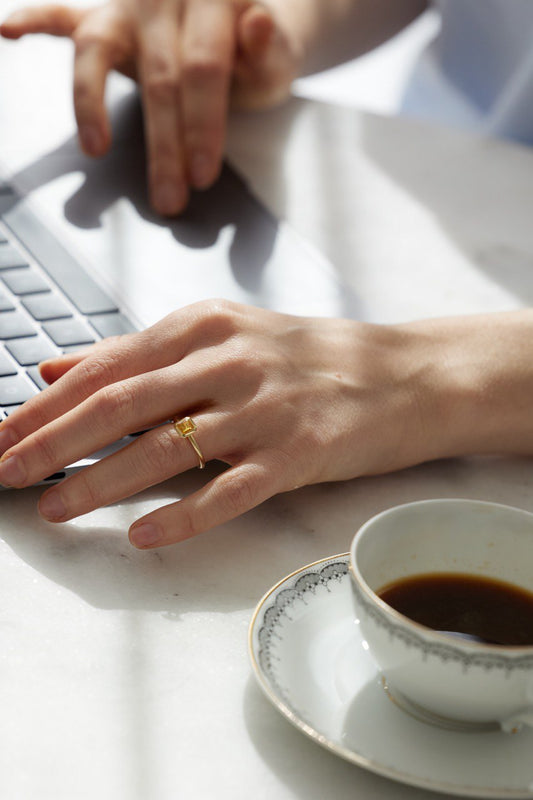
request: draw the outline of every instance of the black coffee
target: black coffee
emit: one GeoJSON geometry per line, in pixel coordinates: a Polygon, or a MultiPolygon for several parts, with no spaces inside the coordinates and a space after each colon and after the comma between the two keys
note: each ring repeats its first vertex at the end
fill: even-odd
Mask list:
{"type": "Polygon", "coordinates": [[[533,593],[501,581],[469,574],[435,573],[401,579],[382,588],[377,593],[387,604],[414,621],[433,629],[452,634],[463,634],[483,643],[501,645],[533,645],[533,593]]]}

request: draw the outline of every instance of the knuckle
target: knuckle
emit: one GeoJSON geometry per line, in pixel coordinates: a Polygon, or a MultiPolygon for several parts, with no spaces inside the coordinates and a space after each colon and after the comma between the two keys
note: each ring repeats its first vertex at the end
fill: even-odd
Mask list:
{"type": "Polygon", "coordinates": [[[213,336],[219,339],[227,339],[234,335],[240,328],[240,319],[235,307],[231,302],[223,299],[211,299],[197,304],[197,321],[200,328],[205,334],[213,336]]]}
{"type": "Polygon", "coordinates": [[[97,508],[102,505],[105,501],[103,493],[99,485],[93,481],[91,475],[86,473],[90,471],[86,469],[80,472],[76,477],[76,491],[75,498],[76,506],[87,510],[97,508]]]}
{"type": "Polygon", "coordinates": [[[49,435],[43,431],[40,431],[35,434],[32,445],[35,449],[38,463],[43,465],[46,468],[55,466],[57,462],[57,453],[55,448],[49,435]]]}
{"type": "Polygon", "coordinates": [[[166,467],[176,463],[176,443],[171,433],[170,425],[158,431],[157,436],[145,436],[141,437],[142,447],[142,455],[143,461],[150,469],[159,471],[162,467],[166,467]]]}
{"type": "Polygon", "coordinates": [[[253,482],[250,476],[242,473],[236,474],[228,474],[224,484],[224,489],[221,500],[228,515],[229,516],[236,516],[251,508],[255,505],[253,486],[253,482]]]}
{"type": "Polygon", "coordinates": [[[91,394],[105,386],[112,383],[116,380],[114,360],[104,356],[99,356],[84,359],[76,367],[76,376],[79,387],[84,391],[91,394]]]}
{"type": "Polygon", "coordinates": [[[202,531],[201,525],[199,526],[192,513],[186,501],[182,501],[178,507],[179,509],[179,520],[177,520],[177,527],[179,526],[180,539],[192,538],[202,531]]]}
{"type": "Polygon", "coordinates": [[[114,45],[114,40],[102,30],[95,30],[86,25],[78,27],[73,33],[72,38],[74,43],[77,56],[83,56],[89,51],[94,50],[103,51],[108,51],[112,49],[114,45]]]}
{"type": "Polygon", "coordinates": [[[40,395],[36,395],[28,400],[24,403],[24,409],[32,414],[30,421],[31,429],[23,425],[19,426],[15,424],[10,420],[9,427],[12,431],[18,442],[30,433],[37,431],[46,426],[50,421],[50,410],[42,404],[40,395]]]}
{"type": "Polygon", "coordinates": [[[131,387],[126,383],[115,383],[99,390],[95,396],[95,409],[98,417],[102,419],[103,423],[106,427],[109,420],[116,418],[123,420],[125,424],[131,419],[134,414],[136,406],[136,399],[135,394],[131,387]]]}
{"type": "Polygon", "coordinates": [[[143,91],[148,100],[159,103],[169,103],[175,101],[180,87],[178,74],[171,63],[162,57],[157,55],[151,57],[146,65],[145,74],[143,81],[143,91]]]}
{"type": "Polygon", "coordinates": [[[208,53],[205,54],[195,54],[185,59],[183,65],[184,82],[193,87],[217,84],[224,80],[228,73],[227,67],[219,60],[214,57],[208,53]]]}
{"type": "Polygon", "coordinates": [[[97,106],[99,102],[99,97],[97,92],[91,82],[84,77],[78,75],[74,79],[73,89],[76,107],[78,111],[85,108],[97,106]]]}

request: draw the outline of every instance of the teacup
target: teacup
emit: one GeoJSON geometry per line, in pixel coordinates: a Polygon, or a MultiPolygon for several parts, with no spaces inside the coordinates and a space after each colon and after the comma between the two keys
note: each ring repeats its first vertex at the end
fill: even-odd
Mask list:
{"type": "Polygon", "coordinates": [[[480,643],[427,627],[397,611],[377,594],[385,587],[412,576],[460,573],[500,581],[533,592],[533,514],[515,508],[487,502],[457,499],[444,499],[410,503],[390,509],[370,519],[355,535],[350,552],[350,570],[353,599],[363,641],[382,673],[382,682],[392,700],[408,712],[426,721],[446,727],[466,730],[497,726],[514,733],[523,723],[533,725],[533,646],[480,643]]]}

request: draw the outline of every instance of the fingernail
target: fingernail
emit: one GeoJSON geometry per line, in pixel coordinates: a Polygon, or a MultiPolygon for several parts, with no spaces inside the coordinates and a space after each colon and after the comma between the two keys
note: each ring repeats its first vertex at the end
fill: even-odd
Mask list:
{"type": "Polygon", "coordinates": [[[80,143],[83,151],[89,155],[97,155],[101,153],[104,145],[104,141],[101,133],[98,127],[93,125],[86,125],[81,127],[80,128],[79,133],[80,143]]]}
{"type": "Polygon", "coordinates": [[[18,440],[12,429],[6,428],[0,425],[0,456],[4,454],[9,448],[14,446],[18,440]]]}
{"type": "Polygon", "coordinates": [[[0,484],[9,487],[23,484],[26,478],[26,471],[21,458],[15,455],[9,456],[5,457],[3,455],[0,461],[0,484]]]}
{"type": "Polygon", "coordinates": [[[58,490],[54,489],[48,491],[41,497],[38,508],[40,515],[46,519],[52,521],[62,519],[66,514],[66,508],[58,490]]]}
{"type": "Polygon", "coordinates": [[[183,209],[186,200],[184,188],[181,184],[177,184],[169,181],[165,181],[156,185],[153,192],[153,204],[155,209],[160,213],[166,215],[171,215],[176,214],[183,209]]]}
{"type": "Polygon", "coordinates": [[[129,537],[132,544],[138,548],[148,548],[160,542],[163,538],[161,529],[155,525],[147,523],[141,523],[140,525],[134,526],[130,529],[129,537]]]}
{"type": "Polygon", "coordinates": [[[190,166],[191,180],[194,187],[198,189],[206,188],[210,184],[212,177],[212,164],[210,159],[206,156],[202,154],[195,154],[191,160],[190,166]]]}

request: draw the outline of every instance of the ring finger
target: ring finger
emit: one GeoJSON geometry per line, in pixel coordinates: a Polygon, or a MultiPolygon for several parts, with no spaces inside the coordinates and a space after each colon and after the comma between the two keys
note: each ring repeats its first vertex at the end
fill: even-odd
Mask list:
{"type": "Polygon", "coordinates": [[[183,113],[183,132],[188,172],[192,185],[199,189],[205,188],[216,179],[221,163],[229,98],[230,77],[235,49],[235,10],[233,4],[211,0],[197,0],[188,4],[184,22],[182,107],[183,113]]]}
{"type": "Polygon", "coordinates": [[[196,447],[185,437],[180,436],[173,423],[166,423],[147,432],[118,452],[83,470],[45,492],[41,498],[39,509],[42,516],[52,521],[64,521],[132,495],[144,489],[200,464],[197,448],[205,462],[216,457],[218,453],[225,452],[229,439],[225,428],[219,424],[220,415],[215,412],[196,413],[194,420],[197,427],[194,442],[196,447]]]}

